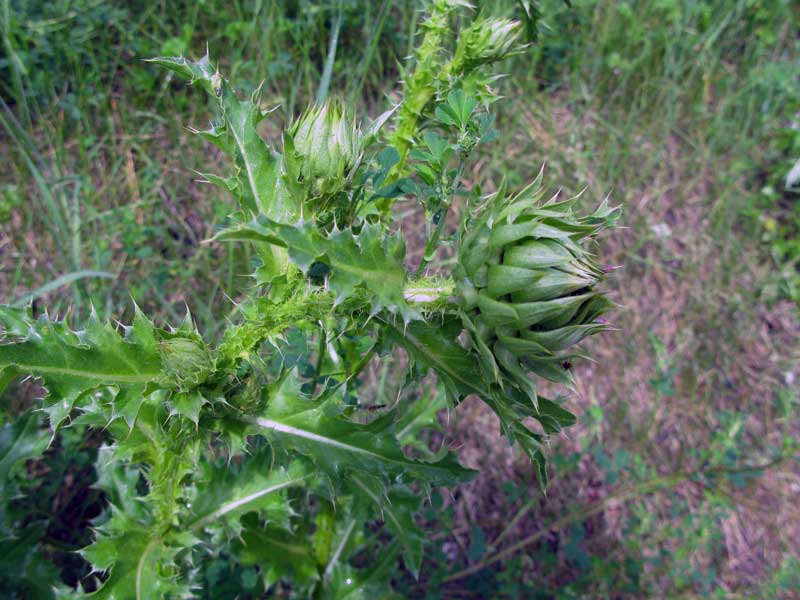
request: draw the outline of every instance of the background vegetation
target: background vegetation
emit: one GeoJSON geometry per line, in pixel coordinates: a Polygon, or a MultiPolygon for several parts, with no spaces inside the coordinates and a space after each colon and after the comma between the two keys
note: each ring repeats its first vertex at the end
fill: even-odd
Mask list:
{"type": "MultiPolygon", "coordinates": [[[[547,163],[546,184],[572,194],[585,188],[588,206],[607,194],[624,206],[627,229],[607,239],[605,262],[621,267],[611,284],[622,308],[611,317],[619,331],[590,344],[596,363],[579,365],[572,405],[582,423],[553,444],[552,485],[542,498],[528,461],[496,441],[497,423],[478,403],[462,407],[454,439],[466,464],[483,467],[484,475],[451,495],[434,493],[424,515],[432,540],[420,582],[398,570],[397,589],[412,597],[636,597],[652,595],[794,597],[800,587],[797,441],[800,430],[797,378],[800,372],[800,194],[790,172],[800,157],[800,5],[790,0],[575,0],[486,3],[486,9],[511,15],[537,5],[543,16],[531,51],[506,63],[496,126],[503,136],[465,178],[490,192],[503,176],[518,185],[547,163]]],[[[84,319],[93,305],[103,317],[130,319],[133,299],[149,313],[179,321],[186,303],[210,338],[223,331],[251,270],[246,248],[199,245],[224,223],[230,202],[216,188],[196,182],[192,168],[210,170],[208,148],[189,140],[185,125],[204,126],[213,112],[205,97],[141,61],[154,55],[202,55],[207,43],[230,77],[247,90],[264,81],[265,108],[276,107],[263,134],[273,136],[311,100],[334,94],[373,117],[387,108],[413,41],[421,2],[395,0],[168,2],[93,0],[0,0],[0,302],[29,302],[84,319]]],[[[55,577],[72,586],[86,574],[87,564],[73,551],[89,541],[76,536],[103,510],[107,498],[91,487],[102,432],[62,431],[43,457],[14,475],[24,494],[3,500],[3,519],[27,535],[1,549],[0,591],[20,569],[55,577]],[[27,556],[18,545],[37,549],[27,556]]],[[[255,573],[221,559],[204,574],[210,589],[225,597],[247,597],[255,573]]],[[[372,373],[375,397],[393,397],[402,383],[402,364],[384,363],[372,373]]],[[[3,421],[23,410],[38,391],[31,385],[13,385],[2,394],[3,421]]],[[[409,214],[403,227],[411,250],[421,252],[418,215],[409,214]]],[[[6,422],[0,445],[6,453],[14,433],[6,422]]]]}

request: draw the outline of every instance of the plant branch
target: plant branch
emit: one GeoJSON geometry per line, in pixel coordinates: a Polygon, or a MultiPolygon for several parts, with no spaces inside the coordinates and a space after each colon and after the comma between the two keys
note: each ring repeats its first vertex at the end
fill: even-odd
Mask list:
{"type": "Polygon", "coordinates": [[[451,188],[447,194],[441,193],[444,200],[440,204],[436,213],[439,219],[436,223],[433,233],[428,235],[425,250],[416,272],[416,277],[421,277],[424,273],[424,269],[433,259],[440,243],[441,236],[446,225],[448,214],[454,198],[457,193],[461,178],[465,165],[464,157],[459,152],[458,163],[458,167],[451,188]]]}

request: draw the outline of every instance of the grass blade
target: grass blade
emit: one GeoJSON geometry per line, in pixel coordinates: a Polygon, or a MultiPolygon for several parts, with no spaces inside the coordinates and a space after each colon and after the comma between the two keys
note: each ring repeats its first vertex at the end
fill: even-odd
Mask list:
{"type": "Polygon", "coordinates": [[[80,280],[93,278],[112,279],[116,276],[112,273],[103,271],[85,270],[81,270],[62,275],[38,288],[18,298],[11,303],[11,306],[18,307],[23,307],[31,301],[59,288],[73,283],[80,280]]]}

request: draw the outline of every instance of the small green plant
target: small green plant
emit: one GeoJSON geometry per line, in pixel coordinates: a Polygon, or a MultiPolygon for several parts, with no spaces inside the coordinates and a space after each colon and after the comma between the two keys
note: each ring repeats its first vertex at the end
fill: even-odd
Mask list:
{"type": "Polygon", "coordinates": [[[468,395],[477,395],[495,411],[509,440],[518,442],[534,463],[541,486],[546,485],[545,439],[576,420],[560,401],[539,394],[535,376],[567,384],[574,344],[606,327],[597,318],[612,305],[596,290],[604,275],[586,246],[601,230],[615,226],[620,211],[604,203],[588,217],[575,214],[575,199],[543,198],[541,175],[519,193],[511,194],[504,183],[488,197],[462,184],[463,169],[479,146],[493,139],[488,107],[495,98],[487,66],[521,50],[519,22],[480,16],[456,38],[449,24],[465,4],[457,0],[435,0],[399,105],[364,128],[335,99],[311,107],[282,134],[282,151],[266,144],[256,128],[263,117],[258,94],[242,100],[209,59],[157,58],[152,61],[204,90],[218,103],[220,122],[197,134],[230,157],[235,167],[231,176],[203,175],[234,196],[239,206],[214,241],[251,244],[259,260],[249,296],[238,303],[239,318],[216,344],[205,341],[189,315],[175,327],[158,327],[138,309],[131,325],[115,327],[92,314],[83,328],[23,309],[1,306],[0,383],[24,374],[38,377],[47,391],[42,406],[54,435],[66,425],[106,431],[109,443],[97,449],[98,488],[105,491],[111,507],[96,523],[96,538],[81,552],[97,574],[86,590],[101,598],[189,597],[239,577],[247,594],[287,588],[297,596],[344,598],[387,592],[387,578],[400,555],[407,571],[417,576],[423,563],[423,536],[414,517],[432,487],[459,485],[473,477],[448,448],[430,449],[420,432],[437,426],[443,398],[451,411],[468,395]],[[390,406],[371,403],[360,381],[372,360],[402,348],[409,359],[403,400],[390,406]],[[426,250],[418,267],[410,272],[390,207],[399,197],[417,198],[426,215],[426,250]],[[455,244],[458,258],[452,271],[431,274],[428,267],[445,244],[455,244]],[[446,395],[410,395],[429,371],[434,373],[446,395]],[[460,229],[450,236],[446,218],[459,195],[467,198],[460,229]]]}

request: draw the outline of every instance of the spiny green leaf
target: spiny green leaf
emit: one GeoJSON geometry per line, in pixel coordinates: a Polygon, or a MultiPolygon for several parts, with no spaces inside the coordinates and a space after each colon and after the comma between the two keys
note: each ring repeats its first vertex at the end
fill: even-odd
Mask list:
{"type": "Polygon", "coordinates": [[[249,223],[238,225],[218,233],[215,239],[223,241],[261,241],[288,247],[290,259],[306,273],[315,262],[325,263],[330,269],[327,279],[327,285],[336,295],[337,303],[354,294],[355,287],[364,286],[373,296],[373,313],[385,309],[402,317],[404,323],[421,317],[419,312],[408,304],[404,298],[404,288],[406,274],[403,264],[405,246],[401,238],[385,234],[379,225],[365,225],[357,235],[351,229],[335,230],[328,236],[324,235],[310,222],[287,225],[258,216],[249,223]]]}
{"type": "Polygon", "coordinates": [[[357,503],[353,503],[348,506],[346,511],[342,510],[335,514],[336,518],[331,525],[331,543],[330,552],[324,568],[321,584],[323,590],[328,588],[330,579],[336,570],[348,564],[352,552],[364,542],[364,529],[363,524],[366,517],[357,510],[357,503]]]}
{"type": "Polygon", "coordinates": [[[161,374],[161,362],[155,328],[138,310],[132,327],[125,327],[123,336],[108,323],[102,323],[93,312],[84,330],[71,331],[65,321],[51,321],[45,316],[35,320],[24,310],[0,306],[0,321],[7,329],[7,333],[20,339],[16,340],[6,339],[0,346],[0,370],[8,369],[41,377],[49,393],[44,403],[54,431],[65,420],[78,400],[85,394],[102,386],[117,386],[121,395],[132,399],[120,413],[130,422],[135,419],[145,386],[161,374]]]}
{"type": "Polygon", "coordinates": [[[259,565],[265,585],[268,587],[288,575],[293,582],[300,585],[307,585],[319,577],[312,547],[303,536],[272,527],[258,529],[248,528],[243,531],[240,542],[234,544],[233,548],[243,565],[259,565]]]}
{"type": "Polygon", "coordinates": [[[349,479],[353,482],[355,492],[366,496],[376,507],[382,519],[389,529],[403,545],[405,566],[418,579],[422,562],[423,550],[423,534],[414,521],[413,515],[419,509],[420,503],[419,497],[403,486],[393,486],[387,493],[380,481],[363,475],[351,474],[349,479]]]}
{"type": "Polygon", "coordinates": [[[475,394],[488,404],[497,415],[505,433],[512,442],[517,441],[535,464],[538,477],[544,486],[546,479],[544,448],[544,436],[531,431],[521,422],[526,418],[534,418],[541,422],[547,433],[554,433],[574,423],[574,416],[554,402],[538,397],[539,403],[535,404],[529,390],[515,386],[513,382],[507,382],[504,388],[490,378],[482,378],[475,375],[486,371],[481,354],[467,350],[456,341],[462,327],[458,319],[450,318],[434,325],[419,321],[402,328],[386,320],[385,336],[388,342],[401,345],[407,350],[412,361],[426,368],[433,369],[447,390],[454,403],[458,403],[471,394],[475,394]]]}
{"type": "Polygon", "coordinates": [[[326,600],[398,600],[402,597],[391,589],[390,578],[394,571],[397,558],[400,553],[400,546],[397,542],[393,542],[382,548],[378,559],[369,569],[356,569],[349,564],[341,562],[334,567],[325,587],[321,591],[320,597],[326,600]]]}
{"type": "Polygon", "coordinates": [[[239,531],[238,518],[249,511],[258,511],[271,522],[288,527],[288,517],[292,514],[284,491],[291,487],[308,483],[310,474],[301,462],[295,461],[287,467],[274,467],[271,453],[263,451],[252,456],[245,457],[243,465],[222,464],[215,466],[203,462],[202,473],[197,477],[195,497],[191,504],[191,512],[184,525],[189,529],[196,530],[225,523],[235,531],[239,531]]]}
{"type": "Polygon", "coordinates": [[[104,445],[98,448],[97,460],[95,462],[95,471],[99,475],[94,487],[103,491],[109,503],[130,518],[141,520],[147,520],[146,506],[137,490],[140,474],[139,468],[128,461],[118,459],[115,455],[116,446],[104,445]]]}
{"type": "Polygon", "coordinates": [[[398,438],[403,445],[411,446],[427,455],[430,451],[428,445],[420,435],[423,430],[427,429],[442,430],[438,417],[439,412],[447,408],[447,397],[443,386],[437,386],[434,390],[424,389],[420,398],[412,402],[406,402],[400,407],[401,415],[397,424],[398,438]]]}
{"type": "Polygon", "coordinates": [[[228,153],[239,170],[239,176],[242,182],[241,197],[242,207],[281,222],[293,222],[300,216],[302,199],[290,194],[281,184],[281,161],[279,156],[273,154],[257,130],[257,125],[264,117],[258,102],[258,91],[250,99],[240,100],[232,87],[212,64],[207,54],[198,61],[190,61],[183,57],[162,57],[151,59],[151,61],[176,73],[193,84],[198,85],[217,100],[223,119],[223,124],[215,127],[208,138],[228,153]]]}
{"type": "Polygon", "coordinates": [[[103,530],[95,542],[81,552],[97,571],[109,571],[109,575],[98,590],[87,597],[114,600],[144,600],[166,598],[190,598],[190,588],[180,581],[175,558],[181,548],[193,545],[194,541],[185,534],[172,533],[161,535],[152,529],[130,520],[124,513],[116,513],[110,522],[103,530]]]}
{"type": "Polygon", "coordinates": [[[133,324],[119,329],[91,314],[84,329],[73,332],[65,321],[52,321],[46,315],[35,320],[24,310],[0,306],[0,323],[6,327],[6,336],[0,344],[0,369],[19,374],[26,373],[40,377],[48,391],[44,401],[44,410],[49,414],[52,429],[56,431],[76,406],[89,411],[83,420],[88,424],[105,428],[117,419],[123,419],[127,428],[119,434],[127,436],[149,396],[159,389],[185,390],[173,398],[172,411],[196,420],[198,407],[190,400],[196,396],[192,390],[209,376],[214,367],[209,350],[194,328],[188,315],[181,327],[169,331],[158,329],[137,309],[133,324]]]}
{"type": "MultiPolygon", "coordinates": [[[[45,534],[44,525],[35,522],[25,526],[4,531],[6,523],[0,523],[0,589],[11,597],[35,600],[50,600],[56,597],[56,587],[60,581],[60,570],[43,557],[38,547],[38,542],[45,534]]],[[[4,499],[8,499],[9,495],[3,495],[4,499]]],[[[57,590],[63,593],[63,589],[57,590]]]]}
{"type": "Polygon", "coordinates": [[[410,353],[412,358],[428,368],[434,369],[452,397],[459,400],[470,394],[488,395],[476,375],[480,370],[480,366],[471,354],[456,342],[456,337],[462,328],[459,319],[450,318],[432,325],[422,322],[412,323],[404,327],[387,320],[382,322],[386,325],[385,334],[387,339],[404,347],[410,353]]]}
{"type": "Polygon", "coordinates": [[[171,395],[169,402],[173,410],[173,414],[178,414],[190,420],[197,426],[199,422],[200,413],[204,405],[208,404],[208,400],[197,390],[182,392],[177,392],[171,395]]]}
{"type": "Polygon", "coordinates": [[[308,456],[334,480],[347,471],[361,471],[380,477],[401,477],[415,479],[435,485],[454,485],[471,479],[475,473],[460,466],[452,454],[446,455],[436,462],[417,461],[405,456],[395,436],[393,414],[384,415],[367,424],[355,423],[337,414],[334,398],[321,403],[313,402],[302,396],[296,377],[285,377],[282,382],[271,389],[268,407],[263,414],[249,419],[256,433],[264,435],[274,446],[291,448],[308,456]]]}
{"type": "Polygon", "coordinates": [[[40,541],[45,535],[46,524],[35,519],[28,523],[17,521],[12,501],[20,494],[14,471],[20,470],[24,461],[40,456],[49,443],[50,436],[48,431],[41,428],[41,415],[32,412],[18,416],[13,422],[3,424],[0,428],[0,589],[8,593],[13,590],[18,597],[42,600],[54,598],[53,587],[60,575],[54,565],[41,556],[38,546],[40,541]]]}
{"type": "Polygon", "coordinates": [[[38,457],[46,448],[50,438],[49,433],[41,428],[40,417],[34,413],[28,413],[19,416],[11,423],[4,423],[0,429],[0,491],[2,491],[13,468],[20,462],[38,457]]]}
{"type": "MultiPolygon", "coordinates": [[[[146,383],[159,374],[161,366],[152,324],[138,310],[133,326],[124,328],[125,335],[121,336],[109,323],[101,323],[95,312],[91,314],[86,329],[72,332],[64,321],[50,321],[46,315],[35,321],[28,311],[0,306],[0,322],[7,326],[14,323],[24,322],[27,328],[19,342],[7,342],[0,346],[0,367],[12,366],[24,372],[57,377],[61,376],[105,383],[146,383]]],[[[8,332],[15,336],[17,330],[9,327],[8,332]]]]}

